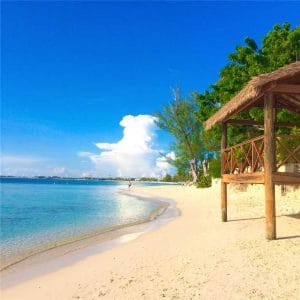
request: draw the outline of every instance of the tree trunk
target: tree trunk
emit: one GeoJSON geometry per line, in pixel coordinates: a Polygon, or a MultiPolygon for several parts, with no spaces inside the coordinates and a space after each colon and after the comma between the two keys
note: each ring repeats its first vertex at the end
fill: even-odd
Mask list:
{"type": "Polygon", "coordinates": [[[205,158],[202,162],[203,174],[204,176],[208,176],[209,175],[208,172],[208,162],[205,158]]]}
{"type": "Polygon", "coordinates": [[[198,172],[197,161],[196,159],[192,159],[190,162],[192,176],[193,178],[193,183],[196,183],[198,179],[198,172]]]}

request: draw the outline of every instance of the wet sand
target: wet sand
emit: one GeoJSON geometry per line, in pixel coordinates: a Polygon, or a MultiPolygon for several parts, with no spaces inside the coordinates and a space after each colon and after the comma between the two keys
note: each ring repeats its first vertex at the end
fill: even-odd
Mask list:
{"type": "Polygon", "coordinates": [[[176,207],[176,203],[172,199],[152,197],[133,191],[120,189],[119,193],[129,195],[134,197],[141,201],[153,201],[159,204],[158,208],[149,215],[146,219],[124,226],[114,227],[109,230],[104,231],[94,234],[90,234],[83,238],[78,237],[78,239],[69,242],[54,244],[53,246],[41,251],[35,252],[31,255],[21,258],[14,263],[12,263],[1,269],[1,277],[0,288],[6,288],[21,282],[59,269],[74,263],[79,260],[91,255],[105,251],[123,243],[133,240],[145,232],[156,229],[179,215],[179,211],[176,207]]]}

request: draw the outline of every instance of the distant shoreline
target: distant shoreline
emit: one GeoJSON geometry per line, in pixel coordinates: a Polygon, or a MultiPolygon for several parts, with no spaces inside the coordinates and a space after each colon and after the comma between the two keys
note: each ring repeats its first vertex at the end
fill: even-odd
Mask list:
{"type": "Polygon", "coordinates": [[[177,185],[175,184],[179,184],[182,182],[171,182],[156,180],[143,180],[127,178],[102,178],[72,177],[68,177],[48,176],[35,176],[31,177],[25,176],[27,177],[17,176],[8,176],[0,175],[0,180],[3,179],[20,179],[41,180],[72,180],[81,181],[79,180],[86,181],[104,181],[123,182],[127,182],[130,180],[134,183],[140,183],[138,182],[145,183],[151,183],[156,184],[154,183],[163,184],[172,184],[177,185]]]}

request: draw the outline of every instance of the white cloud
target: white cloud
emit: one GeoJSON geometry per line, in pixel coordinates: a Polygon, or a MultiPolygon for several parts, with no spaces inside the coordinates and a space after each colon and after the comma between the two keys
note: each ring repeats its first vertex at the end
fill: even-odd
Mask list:
{"type": "Polygon", "coordinates": [[[43,159],[39,157],[29,156],[20,155],[8,154],[1,154],[0,157],[0,171],[1,175],[25,176],[31,176],[38,175],[37,173],[36,166],[43,162],[43,159]]]}
{"type": "Polygon", "coordinates": [[[17,155],[11,154],[0,154],[0,171],[1,175],[24,176],[37,176],[41,175],[48,176],[64,176],[68,174],[66,167],[62,166],[53,165],[52,161],[48,159],[36,156],[17,155]]]}
{"type": "Polygon", "coordinates": [[[80,157],[90,157],[88,156],[93,155],[93,153],[85,151],[80,151],[76,153],[78,154],[77,155],[80,157]]]}
{"type": "Polygon", "coordinates": [[[59,166],[61,167],[54,167],[52,170],[52,174],[56,175],[57,176],[65,176],[66,174],[66,168],[63,166],[59,166]]]}
{"type": "Polygon", "coordinates": [[[155,147],[155,133],[157,129],[155,122],[155,117],[148,115],[139,115],[135,116],[129,115],[125,115],[119,124],[123,127],[123,136],[118,142],[114,143],[101,142],[94,144],[101,150],[100,154],[96,154],[82,151],[77,154],[82,157],[89,157],[94,165],[98,176],[106,176],[139,177],[148,176],[159,177],[172,170],[166,159],[160,156],[161,150],[155,147]]]}
{"type": "Polygon", "coordinates": [[[96,145],[99,149],[104,150],[113,150],[114,146],[114,144],[104,143],[97,143],[96,145]]]}
{"type": "Polygon", "coordinates": [[[38,157],[26,156],[7,155],[1,155],[1,163],[4,165],[8,164],[13,165],[29,165],[42,161],[42,159],[38,157]]]}
{"type": "Polygon", "coordinates": [[[172,151],[164,156],[158,157],[156,161],[156,165],[159,170],[161,170],[161,174],[164,175],[173,171],[172,168],[169,163],[169,160],[174,160],[175,158],[175,153],[172,151]]]}

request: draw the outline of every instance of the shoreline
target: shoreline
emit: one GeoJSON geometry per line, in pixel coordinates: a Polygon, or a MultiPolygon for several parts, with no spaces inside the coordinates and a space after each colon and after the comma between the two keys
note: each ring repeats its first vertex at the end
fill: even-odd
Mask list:
{"type": "Polygon", "coordinates": [[[8,269],[12,266],[17,264],[29,258],[44,252],[50,251],[56,248],[61,247],[67,247],[73,245],[81,241],[92,239],[103,234],[109,235],[109,234],[123,229],[124,228],[133,226],[137,225],[151,221],[159,216],[165,210],[167,206],[166,201],[161,201],[155,198],[151,199],[149,197],[140,195],[136,195],[125,189],[120,188],[115,192],[118,194],[124,194],[135,198],[142,201],[152,201],[158,203],[159,207],[155,209],[152,213],[142,219],[130,223],[100,228],[97,230],[63,239],[55,240],[54,242],[45,244],[31,249],[26,252],[21,256],[16,256],[1,261],[0,272],[4,271],[8,269]]]}
{"type": "Polygon", "coordinates": [[[74,263],[79,260],[87,256],[103,252],[123,243],[130,241],[149,231],[156,229],[180,215],[174,200],[166,198],[149,196],[149,195],[137,193],[133,190],[128,191],[124,189],[120,188],[118,192],[135,198],[141,201],[154,201],[161,205],[146,218],[136,222],[124,225],[116,226],[110,229],[90,234],[87,236],[79,237],[75,240],[65,242],[40,251],[35,252],[8,265],[3,267],[0,271],[1,275],[1,280],[0,285],[1,289],[7,288],[26,280],[51,272],[74,263]]]}
{"type": "Polygon", "coordinates": [[[147,231],[138,237],[129,235],[125,236],[128,242],[117,243],[107,251],[95,252],[83,257],[79,257],[68,265],[19,283],[19,284],[1,290],[2,300],[29,300],[36,299],[43,300],[62,299],[66,300],[119,299],[195,299],[297,299],[300,294],[300,203],[300,190],[296,190],[287,196],[278,199],[276,203],[277,219],[277,240],[267,241],[264,236],[265,221],[264,217],[264,194],[262,189],[249,186],[248,192],[231,190],[228,208],[228,222],[224,223],[220,221],[220,185],[205,189],[197,189],[193,187],[169,186],[136,188],[137,194],[174,199],[180,212],[180,216],[154,230],[147,231]]]}

